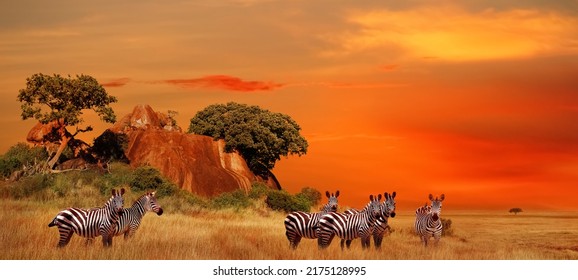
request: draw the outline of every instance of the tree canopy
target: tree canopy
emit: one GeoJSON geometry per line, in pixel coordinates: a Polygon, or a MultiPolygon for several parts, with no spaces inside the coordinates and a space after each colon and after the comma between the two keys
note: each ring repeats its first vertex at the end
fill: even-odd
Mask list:
{"type": "Polygon", "coordinates": [[[512,208],[508,211],[511,213],[513,213],[517,215],[519,213],[524,211],[520,208],[512,208]]]}
{"type": "Polygon", "coordinates": [[[308,145],[306,139],[300,135],[300,126],[288,115],[268,111],[256,106],[252,106],[231,102],[226,104],[219,104],[211,105],[200,111],[191,119],[188,133],[192,133],[210,136],[217,140],[222,138],[225,142],[225,148],[227,152],[237,151],[246,161],[250,169],[257,175],[267,178],[277,162],[282,156],[306,154],[308,145]]]}
{"type": "Polygon", "coordinates": [[[49,167],[53,168],[63,150],[78,132],[83,132],[93,130],[89,125],[86,129],[78,129],[73,135],[66,130],[66,126],[78,125],[83,122],[82,116],[83,110],[88,109],[95,111],[102,120],[109,123],[114,123],[116,119],[113,109],[109,105],[117,101],[116,97],[108,95],[106,91],[98,82],[95,78],[87,75],[78,75],[74,78],[70,77],[63,77],[57,74],[51,76],[40,73],[37,73],[26,79],[26,88],[19,90],[18,99],[21,103],[21,116],[23,120],[33,118],[44,124],[51,122],[56,122],[57,124],[53,133],[53,138],[49,140],[59,145],[58,150],[48,163],[49,167]]]}
{"type": "Polygon", "coordinates": [[[21,115],[23,120],[31,118],[36,119],[42,123],[46,123],[57,120],[62,120],[64,125],[76,125],[84,121],[81,117],[83,109],[92,109],[100,116],[103,121],[110,123],[114,123],[116,119],[113,109],[108,105],[117,101],[116,97],[108,95],[106,91],[98,82],[95,78],[87,75],[77,75],[76,78],[65,77],[55,74],[53,76],[37,73],[26,79],[26,88],[19,91],[18,100],[22,103],[21,107],[22,111],[21,115]]]}

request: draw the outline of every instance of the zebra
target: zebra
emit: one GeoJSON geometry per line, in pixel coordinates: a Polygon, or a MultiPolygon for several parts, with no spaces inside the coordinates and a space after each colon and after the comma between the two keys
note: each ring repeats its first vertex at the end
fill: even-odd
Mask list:
{"type": "Polygon", "coordinates": [[[108,247],[112,246],[112,237],[118,220],[123,211],[124,201],[123,195],[126,191],[122,187],[120,191],[113,189],[111,198],[102,207],[89,209],[70,208],[60,211],[48,225],[48,227],[57,226],[59,231],[59,242],[57,247],[61,248],[67,245],[71,239],[73,232],[90,240],[98,236],[102,236],[103,240],[103,246],[108,247]]]}
{"type": "Polygon", "coordinates": [[[426,205],[419,207],[416,211],[415,230],[418,236],[419,235],[421,240],[426,248],[428,244],[428,241],[432,236],[435,240],[436,244],[438,243],[441,237],[442,232],[443,228],[441,221],[440,214],[441,212],[442,202],[446,196],[443,194],[439,197],[434,198],[432,194],[429,194],[429,199],[431,202],[431,206],[426,205]]]}
{"type": "MultiPolygon", "coordinates": [[[[376,220],[377,219],[382,216],[381,206],[380,202],[382,195],[380,194],[376,197],[370,194],[370,203],[365,209],[358,213],[348,214],[334,212],[323,215],[319,221],[318,245],[321,250],[328,247],[335,236],[345,240],[352,240],[356,238],[367,238],[371,233],[372,228],[376,220]]],[[[362,247],[366,249],[366,244],[362,243],[362,247]]],[[[341,245],[343,251],[343,242],[341,245]]]]}
{"type": "MultiPolygon", "coordinates": [[[[157,201],[156,196],[156,192],[148,192],[137,199],[130,208],[125,208],[123,212],[116,223],[116,226],[114,227],[113,236],[118,236],[124,233],[124,239],[127,240],[133,236],[140,225],[142,219],[148,210],[154,212],[159,216],[163,214],[163,210],[157,201]]],[[[89,238],[88,242],[93,241],[89,238]]]]}
{"type": "Polygon", "coordinates": [[[286,216],[284,223],[286,230],[286,236],[290,243],[291,249],[296,249],[302,238],[315,239],[318,237],[318,224],[320,217],[327,213],[336,212],[338,205],[338,197],[340,193],[338,189],[334,194],[326,190],[326,196],[328,199],[328,203],[323,206],[320,212],[314,213],[299,211],[292,212],[286,216]]]}
{"type": "MultiPolygon", "coordinates": [[[[374,241],[374,245],[376,249],[380,249],[383,238],[386,231],[389,231],[388,219],[389,217],[394,218],[396,215],[395,210],[396,204],[394,199],[396,196],[395,190],[391,195],[387,192],[384,193],[384,200],[381,206],[382,216],[376,220],[372,229],[372,234],[374,241]]],[[[370,238],[369,236],[364,240],[362,240],[362,246],[369,247],[370,245],[370,238]]],[[[344,212],[346,214],[350,214],[359,213],[360,211],[356,209],[350,209],[344,212]]],[[[343,248],[343,243],[346,242],[347,248],[349,248],[352,240],[343,240],[342,238],[341,242],[343,248]]],[[[365,211],[370,205],[369,203],[364,209],[365,211]]]]}

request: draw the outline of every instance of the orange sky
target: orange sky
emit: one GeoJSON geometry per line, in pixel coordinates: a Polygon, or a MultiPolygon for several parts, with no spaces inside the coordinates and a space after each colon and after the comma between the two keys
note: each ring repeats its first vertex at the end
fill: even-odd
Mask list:
{"type": "MultiPolygon", "coordinates": [[[[202,1],[113,1],[94,3],[68,1],[0,3],[0,121],[6,132],[0,135],[0,152],[24,139],[34,120],[22,121],[16,96],[28,77],[35,73],[73,75],[84,73],[96,78],[120,101],[113,106],[119,118],[137,104],[148,103],[157,111],[177,110],[178,122],[185,129],[196,112],[211,104],[233,101],[256,105],[292,116],[302,127],[302,132],[310,144],[307,156],[283,158],[273,170],[285,188],[294,193],[309,185],[322,190],[341,190],[341,204],[357,207],[364,205],[369,194],[397,190],[398,208],[410,210],[424,203],[429,193],[446,195],[444,209],[507,209],[514,207],[543,209],[578,210],[578,39],[578,3],[571,1],[443,1],[431,6],[428,1],[349,1],[206,0],[202,1]]],[[[100,133],[107,127],[87,113],[86,120],[100,133]]],[[[96,135],[86,135],[88,142],[96,135]]]]}

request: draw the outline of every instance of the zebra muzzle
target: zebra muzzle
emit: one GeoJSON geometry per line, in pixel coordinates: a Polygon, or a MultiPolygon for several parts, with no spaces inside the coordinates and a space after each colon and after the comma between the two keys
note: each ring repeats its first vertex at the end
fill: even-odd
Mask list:
{"type": "Polygon", "coordinates": [[[158,211],[157,212],[158,217],[159,216],[163,214],[163,209],[161,208],[160,207],[158,211]]]}

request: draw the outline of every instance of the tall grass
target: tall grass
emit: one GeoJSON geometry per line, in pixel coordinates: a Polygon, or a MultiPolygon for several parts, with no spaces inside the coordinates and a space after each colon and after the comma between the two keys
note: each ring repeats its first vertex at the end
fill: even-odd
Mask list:
{"type": "MultiPolygon", "coordinates": [[[[452,259],[500,260],[507,259],[578,259],[578,213],[546,213],[511,215],[491,212],[481,213],[456,212],[444,211],[446,229],[451,221],[451,227],[437,245],[424,248],[419,239],[413,232],[414,214],[397,211],[399,215],[389,220],[392,231],[384,240],[381,250],[374,249],[362,250],[359,241],[354,241],[351,249],[341,250],[338,238],[325,250],[318,249],[316,240],[303,239],[296,250],[291,250],[285,235],[284,222],[285,212],[272,210],[269,200],[271,191],[258,185],[247,194],[239,193],[227,194],[213,200],[200,198],[175,188],[153,171],[145,170],[135,176],[135,170],[126,165],[118,164],[111,167],[112,172],[105,174],[89,171],[75,171],[58,174],[39,174],[24,178],[15,183],[0,182],[0,200],[2,207],[0,214],[0,244],[4,245],[0,253],[0,259],[31,260],[60,259],[170,259],[229,259],[234,260],[247,259],[264,260],[287,259],[305,260],[362,259],[394,259],[399,260],[452,259]],[[84,239],[75,235],[69,245],[61,249],[55,248],[59,238],[58,229],[46,226],[59,211],[70,206],[87,208],[100,206],[110,197],[110,188],[126,187],[125,207],[129,207],[146,189],[159,187],[166,191],[158,200],[164,210],[162,217],[148,213],[133,239],[124,241],[122,237],[115,237],[112,248],[104,249],[99,238],[94,244],[86,246],[84,239]],[[135,188],[135,180],[139,180],[140,185],[135,188]],[[156,184],[143,184],[148,181],[156,184]]],[[[281,193],[288,201],[292,201],[286,193],[281,193]]]]}
{"type": "MultiPolygon", "coordinates": [[[[60,209],[53,205],[32,201],[3,200],[4,211],[0,212],[0,223],[4,226],[0,233],[0,242],[3,246],[0,259],[58,259],[98,259],[127,260],[222,259],[239,260],[243,259],[264,260],[289,259],[304,260],[361,259],[389,259],[402,260],[447,259],[451,260],[470,259],[482,260],[527,259],[578,259],[578,213],[559,215],[545,213],[538,216],[521,215],[515,216],[499,215],[489,212],[485,215],[474,215],[467,213],[444,214],[453,221],[454,235],[443,237],[438,245],[425,248],[421,245],[419,238],[413,234],[413,214],[401,213],[389,221],[394,232],[385,237],[381,250],[374,249],[362,250],[359,241],[354,241],[351,248],[342,251],[336,238],[327,250],[318,250],[316,240],[304,239],[296,250],[290,250],[283,224],[285,214],[265,208],[238,210],[233,209],[217,210],[200,209],[193,213],[176,213],[160,199],[165,212],[161,217],[148,213],[133,239],[125,240],[121,237],[115,237],[112,249],[104,249],[99,239],[93,244],[87,246],[82,238],[75,235],[67,247],[60,249],[55,248],[58,241],[58,229],[46,226],[60,209]]],[[[137,197],[135,192],[128,197],[137,197]]]]}

